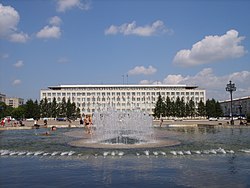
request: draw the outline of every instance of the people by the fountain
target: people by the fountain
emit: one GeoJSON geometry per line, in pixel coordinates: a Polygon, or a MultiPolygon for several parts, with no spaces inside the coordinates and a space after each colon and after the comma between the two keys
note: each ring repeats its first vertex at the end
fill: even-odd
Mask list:
{"type": "Polygon", "coordinates": [[[161,118],[160,121],[160,127],[162,127],[163,123],[163,118],[161,118]]]}
{"type": "Polygon", "coordinates": [[[88,134],[92,134],[91,126],[92,124],[92,119],[90,115],[86,115],[84,119],[84,123],[86,131],[88,134]]]}
{"type": "Polygon", "coordinates": [[[40,125],[37,124],[37,119],[35,119],[34,122],[34,128],[39,129],[40,125]]]}
{"type": "Polygon", "coordinates": [[[21,119],[19,122],[20,126],[25,126],[22,121],[21,119]]]}
{"type": "Polygon", "coordinates": [[[4,128],[5,124],[5,120],[4,117],[1,121],[1,126],[3,126],[4,128]]]}
{"type": "Polygon", "coordinates": [[[56,131],[57,127],[56,129],[56,126],[52,126],[51,129],[51,131],[56,131]]]}
{"type": "Polygon", "coordinates": [[[81,117],[80,121],[80,125],[83,125],[83,119],[81,117]]]}
{"type": "Polygon", "coordinates": [[[44,126],[47,126],[47,119],[44,119],[44,126]]]}
{"type": "MultiPolygon", "coordinates": [[[[50,136],[51,134],[51,132],[49,131],[47,131],[43,133],[40,135],[46,136],[50,136]]],[[[56,126],[52,126],[50,130],[53,132],[57,130],[56,126]]]]}

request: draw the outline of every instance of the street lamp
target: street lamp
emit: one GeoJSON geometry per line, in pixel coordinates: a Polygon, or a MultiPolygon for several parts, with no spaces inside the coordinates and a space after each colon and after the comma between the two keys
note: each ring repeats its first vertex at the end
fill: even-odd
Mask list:
{"type": "Polygon", "coordinates": [[[230,80],[228,85],[227,83],[226,91],[230,92],[231,102],[231,109],[230,113],[231,119],[231,125],[234,125],[233,117],[232,104],[232,95],[233,91],[236,91],[236,88],[234,82],[233,84],[231,80],[230,80]]]}

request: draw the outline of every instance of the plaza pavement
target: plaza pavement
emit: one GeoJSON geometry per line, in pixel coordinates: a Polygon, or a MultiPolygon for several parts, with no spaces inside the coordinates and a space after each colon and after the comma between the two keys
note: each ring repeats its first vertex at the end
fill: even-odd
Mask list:
{"type": "MultiPolygon", "coordinates": [[[[249,123],[247,125],[240,125],[240,120],[235,120],[234,124],[233,126],[229,124],[230,120],[220,120],[216,121],[202,120],[176,120],[178,121],[172,120],[164,120],[162,126],[163,127],[168,127],[166,126],[173,127],[188,127],[205,126],[209,126],[228,127],[249,127],[250,129],[249,123]]],[[[40,119],[40,120],[37,121],[37,123],[42,129],[42,127],[47,128],[45,127],[51,128],[49,127],[55,126],[58,128],[68,128],[83,127],[83,125],[80,125],[80,121],[79,120],[68,122],[70,121],[64,121],[48,120],[47,122],[47,126],[44,125],[44,121],[40,119]]],[[[30,129],[34,128],[34,121],[23,121],[24,126],[21,126],[18,124],[15,125],[14,121],[10,121],[12,122],[6,122],[5,126],[4,127],[0,126],[0,131],[3,130],[7,130],[26,129],[30,129]]],[[[160,125],[160,121],[158,120],[154,120],[153,122],[153,126],[155,127],[159,127],[160,125]]]]}

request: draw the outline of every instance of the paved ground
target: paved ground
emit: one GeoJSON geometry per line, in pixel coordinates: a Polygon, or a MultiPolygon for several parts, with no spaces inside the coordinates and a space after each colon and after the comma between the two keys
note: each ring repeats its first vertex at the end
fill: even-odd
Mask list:
{"type": "MultiPolygon", "coordinates": [[[[175,126],[192,126],[203,125],[220,126],[224,126],[233,127],[228,123],[231,121],[227,120],[210,121],[206,120],[184,120],[180,121],[170,120],[164,120],[163,125],[163,127],[168,125],[175,126]]],[[[50,127],[55,126],[59,128],[62,127],[62,128],[75,127],[83,127],[83,125],[80,125],[80,124],[79,120],[70,122],[68,121],[64,121],[48,120],[47,125],[47,127],[50,127]]],[[[24,126],[21,127],[20,124],[15,124],[14,120],[9,123],[7,123],[6,122],[5,127],[0,127],[0,130],[19,129],[29,129],[33,128],[34,122],[35,121],[23,121],[24,126]]],[[[40,127],[44,127],[44,123],[43,120],[38,120],[37,123],[40,127]]],[[[240,122],[239,120],[235,120],[233,128],[234,127],[238,127],[240,126],[240,122]]],[[[154,120],[153,125],[157,127],[158,125],[159,127],[160,122],[159,120],[154,120]]],[[[241,125],[241,127],[250,127],[248,122],[248,126],[244,125],[241,125]]]]}

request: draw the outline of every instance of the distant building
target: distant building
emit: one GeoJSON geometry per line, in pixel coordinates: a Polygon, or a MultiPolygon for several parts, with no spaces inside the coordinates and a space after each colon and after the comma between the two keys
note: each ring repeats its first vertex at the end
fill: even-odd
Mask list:
{"type": "Polygon", "coordinates": [[[0,94],[0,102],[4,102],[5,104],[6,95],[1,93],[0,94]]]}
{"type": "Polygon", "coordinates": [[[190,101],[191,99],[195,102],[196,106],[200,100],[204,102],[206,101],[206,93],[204,89],[199,89],[198,86],[174,85],[61,85],[57,86],[51,86],[46,89],[42,89],[40,92],[40,100],[47,98],[48,102],[52,102],[55,97],[57,103],[61,102],[64,97],[67,103],[68,98],[71,102],[75,102],[76,106],[80,108],[81,114],[89,114],[93,113],[97,110],[109,106],[113,107],[117,110],[123,111],[136,108],[147,112],[152,114],[159,95],[160,94],[163,100],[166,101],[167,95],[173,102],[178,98],[176,97],[183,98],[185,102],[190,101]]]}
{"type": "Polygon", "coordinates": [[[6,97],[5,100],[6,105],[10,106],[14,108],[16,108],[24,104],[24,99],[11,97],[9,98],[10,97],[6,97]]]}
{"type": "MultiPolygon", "coordinates": [[[[246,96],[248,97],[237,98],[233,99],[232,104],[232,112],[233,116],[240,116],[240,115],[244,116],[248,114],[250,114],[250,96],[246,96]]],[[[224,100],[226,101],[221,101],[219,102],[223,111],[225,117],[226,116],[230,116],[231,101],[229,100],[224,100]]]]}

